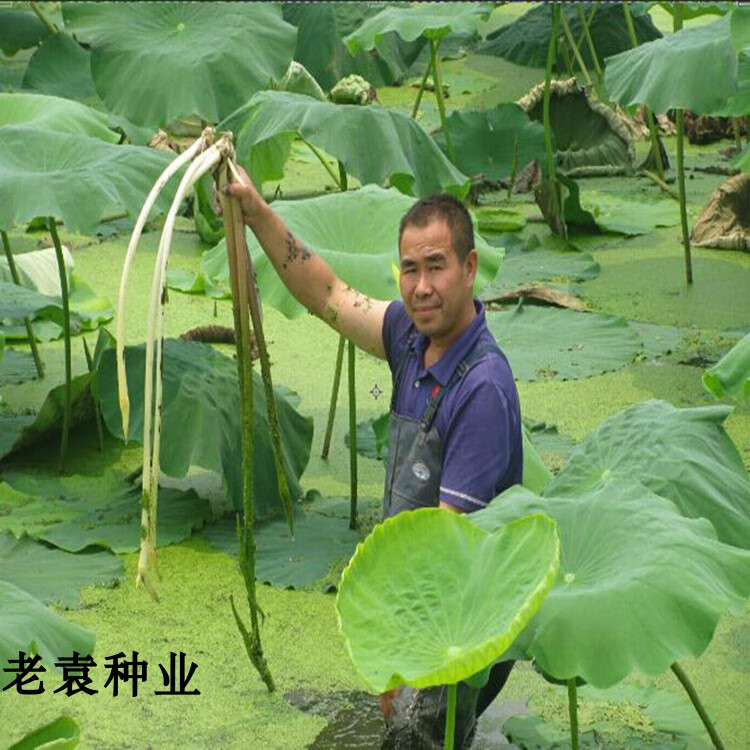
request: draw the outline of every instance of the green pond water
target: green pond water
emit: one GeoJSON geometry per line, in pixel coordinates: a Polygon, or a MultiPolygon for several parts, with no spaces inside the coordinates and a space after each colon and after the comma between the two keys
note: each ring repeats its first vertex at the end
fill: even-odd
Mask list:
{"type": "MultiPolygon", "coordinates": [[[[137,651],[149,664],[149,681],[136,698],[125,689],[115,699],[104,686],[105,672],[93,670],[96,696],[53,694],[60,676],[49,672],[44,695],[0,694],[0,747],[64,713],[76,718],[82,729],[82,748],[257,747],[280,749],[376,747],[381,726],[376,698],[367,694],[350,661],[338,632],[333,596],[319,591],[297,591],[258,586],[258,600],[266,615],[262,631],[263,646],[278,689],[270,695],[249,664],[231,614],[228,596],[244,602],[244,589],[235,560],[196,536],[186,542],[161,549],[160,605],[133,586],[137,554],[123,554],[126,576],[116,588],[84,588],[80,607],[64,613],[67,618],[92,629],[98,637],[94,657],[100,665],[110,653],[137,651]],[[170,651],[183,651],[198,667],[189,687],[201,690],[197,696],[157,696],[161,680],[158,664],[167,662],[170,651]]],[[[658,360],[638,362],[616,371],[575,381],[543,380],[519,384],[524,417],[556,425],[560,432],[578,441],[611,414],[650,398],[665,399],[679,407],[712,403],[700,382],[703,371],[732,345],[726,333],[750,326],[750,255],[709,250],[694,250],[694,286],[685,285],[678,226],[631,238],[593,233],[573,238],[601,264],[601,276],[578,286],[583,300],[594,310],[692,330],[688,346],[658,360]]],[[[301,397],[299,411],[314,418],[315,436],[302,487],[331,496],[347,496],[349,484],[344,387],[329,460],[320,459],[338,336],[309,315],[290,322],[270,307],[263,314],[276,381],[295,390],[301,397]]],[[[682,664],[696,685],[728,748],[750,748],[750,610],[722,618],[713,641],[699,660],[686,659],[682,664]]],[[[670,718],[648,712],[648,705],[582,696],[580,718],[585,747],[598,730],[612,747],[668,746],[670,718]]],[[[546,683],[526,664],[518,664],[502,694],[481,722],[475,748],[501,745],[502,722],[511,714],[533,713],[566,729],[567,703],[564,690],[546,683]]],[[[537,72],[496,61],[474,57],[445,63],[446,77],[460,93],[448,100],[449,108],[492,104],[519,96],[540,79],[537,72]],[[495,81],[507,81],[502,92],[495,81]]],[[[63,239],[73,252],[77,273],[99,293],[115,303],[128,236],[104,240],[65,234],[63,239]]],[[[73,431],[68,472],[95,477],[110,469],[125,473],[140,465],[141,450],[108,437],[100,454],[91,424],[73,431]]],[[[145,234],[132,274],[128,303],[127,341],[134,344],[145,340],[147,299],[159,233],[145,234]]],[[[171,292],[165,334],[173,337],[199,324],[233,325],[230,303],[171,292]]],[[[3,388],[2,410],[13,413],[38,409],[45,392],[62,381],[62,345],[55,341],[41,346],[48,373],[44,381],[3,388]]],[[[391,379],[386,365],[363,353],[357,353],[358,421],[376,416],[387,409],[391,379]],[[376,399],[371,393],[375,384],[383,393],[376,399]]],[[[318,191],[331,182],[320,165],[302,156],[291,162],[281,187],[286,195],[318,191]]],[[[170,267],[196,270],[204,246],[186,219],[177,226],[170,267]]],[[[8,466],[32,472],[53,472],[58,445],[47,443],[10,460],[8,466]]],[[[723,177],[692,170],[687,190],[693,219],[723,177]]],[[[734,410],[725,426],[750,468],[750,409],[734,410]]],[[[583,188],[606,191],[637,190],[661,199],[658,188],[643,180],[607,178],[580,181],[583,188]]],[[[360,496],[379,497],[384,468],[378,461],[359,458],[360,496]]],[[[514,196],[510,205],[530,217],[522,236],[550,234],[529,196],[514,196]]],[[[671,673],[653,679],[635,674],[626,680],[628,686],[655,685],[670,694],[680,690],[671,673]]],[[[382,104],[408,107],[415,91],[406,88],[380,90],[382,104]]],[[[688,148],[688,168],[717,160],[717,147],[688,148]]],[[[699,729],[669,747],[710,747],[699,729]]],[[[433,96],[426,94],[421,118],[426,126],[437,123],[433,96]]],[[[79,338],[73,344],[75,373],[86,371],[79,338]]],[[[11,237],[18,248],[34,246],[44,235],[11,237]]],[[[676,723],[691,724],[683,709],[676,723]]],[[[665,141],[673,159],[674,138],[665,141]]],[[[496,194],[482,200],[503,202],[496,194]]]]}

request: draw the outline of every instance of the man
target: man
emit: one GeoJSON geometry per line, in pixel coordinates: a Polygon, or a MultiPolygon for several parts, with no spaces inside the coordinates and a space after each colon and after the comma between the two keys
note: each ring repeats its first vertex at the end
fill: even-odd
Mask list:
{"type": "MultiPolygon", "coordinates": [[[[522,480],[522,438],[518,397],[510,367],[487,328],[483,305],[472,297],[478,262],[471,219],[462,203],[448,194],[418,200],[402,219],[399,229],[400,282],[401,303],[371,299],[340,280],[330,267],[287,229],[241,171],[242,182],[229,183],[224,190],[241,201],[243,216],[287,287],[308,310],[366,351],[388,361],[393,377],[390,438],[383,509],[384,517],[420,507],[437,506],[451,512],[470,512],[483,507],[504,489],[522,480]]],[[[381,695],[381,705],[389,727],[385,743],[390,747],[419,748],[442,747],[445,710],[444,688],[417,691],[407,688],[381,695]]],[[[506,681],[512,662],[495,666],[487,687],[481,692],[460,684],[456,747],[471,743],[476,717],[485,709],[506,681]]]]}

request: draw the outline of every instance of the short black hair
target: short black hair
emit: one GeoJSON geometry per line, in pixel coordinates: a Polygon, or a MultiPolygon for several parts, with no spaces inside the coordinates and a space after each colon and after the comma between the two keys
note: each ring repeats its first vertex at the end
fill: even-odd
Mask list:
{"type": "Polygon", "coordinates": [[[464,204],[453,195],[442,193],[420,199],[410,207],[400,222],[398,240],[400,252],[401,239],[404,231],[408,226],[424,227],[436,219],[443,219],[451,230],[453,249],[458,258],[459,262],[463,263],[469,253],[474,247],[474,230],[470,214],[464,204]]]}

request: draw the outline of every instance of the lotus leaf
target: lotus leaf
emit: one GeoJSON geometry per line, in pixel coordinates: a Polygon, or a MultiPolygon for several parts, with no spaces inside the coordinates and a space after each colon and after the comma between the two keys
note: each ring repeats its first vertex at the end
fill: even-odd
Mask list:
{"type": "MultiPolygon", "coordinates": [[[[19,650],[27,654],[39,653],[45,662],[52,664],[62,655],[70,655],[74,650],[82,654],[92,654],[96,640],[93,632],[74,623],[67,621],[42,604],[38,599],[12,583],[0,579],[0,630],[3,634],[0,644],[0,665],[4,667],[10,659],[18,659],[19,650]]],[[[4,686],[10,682],[10,677],[6,678],[5,673],[2,682],[4,686]]]]}
{"type": "Polygon", "coordinates": [[[118,143],[119,135],[107,127],[108,119],[107,115],[77,102],[55,96],[30,93],[0,93],[0,127],[15,125],[24,125],[38,130],[81,135],[99,139],[107,143],[118,143]]]}
{"type": "Polygon", "coordinates": [[[383,35],[394,32],[407,41],[413,41],[422,36],[433,41],[438,41],[450,33],[468,34],[475,33],[480,23],[488,17],[491,9],[489,5],[478,3],[447,3],[420,4],[410,7],[386,7],[376,15],[368,19],[355,31],[343,39],[352,54],[357,53],[360,49],[369,50],[376,46],[383,35]]]}
{"type": "MultiPolygon", "coordinates": [[[[70,231],[92,232],[105,215],[125,209],[136,217],[152,185],[171,159],[170,155],[151,149],[134,146],[115,146],[95,139],[75,134],[38,131],[27,126],[5,126],[0,131],[0,227],[7,230],[15,223],[24,223],[39,215],[60,217],[70,231]]],[[[165,207],[169,198],[168,190],[156,205],[165,207]]]]}
{"type": "Polygon", "coordinates": [[[293,56],[296,35],[294,28],[282,21],[280,8],[272,4],[258,3],[248,4],[195,2],[147,4],[125,2],[105,6],[86,3],[67,3],[62,7],[66,26],[91,47],[91,70],[97,91],[110,111],[126,116],[138,125],[163,126],[181,117],[197,116],[209,122],[218,122],[257,92],[283,76],[293,56]]]}
{"type": "Polygon", "coordinates": [[[712,114],[724,107],[736,88],[738,56],[730,40],[729,26],[730,16],[727,15],[709,24],[695,28],[685,28],[669,36],[643,45],[608,59],[605,74],[605,84],[612,100],[624,105],[639,103],[647,105],[653,112],[662,113],[672,108],[690,109],[697,114],[712,114]]]}
{"type": "MultiPolygon", "coordinates": [[[[241,432],[237,367],[234,361],[205,344],[167,339],[163,351],[163,385],[162,430],[160,463],[162,471],[169,476],[182,477],[193,464],[223,474],[234,508],[242,508],[241,432]]],[[[257,520],[279,516],[283,511],[278,487],[264,392],[259,374],[254,372],[255,391],[254,454],[253,484],[255,501],[254,507],[257,520]]],[[[284,468],[293,501],[302,494],[299,478],[308,462],[312,437],[312,419],[300,416],[289,403],[285,390],[276,387],[276,398],[280,424],[284,468]]],[[[117,389],[114,351],[108,350],[103,355],[97,378],[102,414],[110,433],[122,438],[122,428],[117,389]]],[[[130,438],[141,442],[143,426],[143,389],[145,345],[125,348],[125,356],[131,404],[130,438]]]]}
{"type": "Polygon", "coordinates": [[[736,6],[729,15],[730,33],[731,41],[737,51],[744,51],[750,44],[750,12],[749,8],[736,6]]]}
{"type": "MultiPolygon", "coordinates": [[[[391,269],[391,260],[397,256],[397,231],[400,219],[415,201],[394,190],[386,190],[369,185],[359,190],[302,200],[274,202],[274,209],[292,232],[329,263],[342,280],[371,297],[387,300],[397,298],[399,294],[391,269]]],[[[263,300],[291,319],[306,311],[286,289],[251,232],[247,229],[247,238],[263,300]]],[[[180,278],[180,289],[202,288],[213,297],[229,295],[229,276],[224,242],[202,255],[199,279],[180,278]]],[[[490,246],[477,235],[476,246],[479,256],[479,265],[475,289],[479,289],[496,275],[503,250],[490,246]]]]}
{"type": "Polygon", "coordinates": [[[44,40],[29,61],[23,79],[23,89],[39,93],[92,104],[100,100],[93,83],[90,67],[90,52],[77,43],[68,33],[60,31],[44,40]]]}
{"type": "MultiPolygon", "coordinates": [[[[591,176],[627,173],[634,166],[635,150],[631,132],[621,119],[606,105],[597,99],[592,90],[580,87],[576,78],[571,78],[565,81],[551,80],[550,124],[556,146],[556,162],[558,171],[569,176],[591,176]]],[[[531,119],[540,123],[543,119],[544,83],[540,83],[517,102],[526,111],[531,119]]]]}
{"type": "Polygon", "coordinates": [[[0,321],[11,319],[21,319],[28,316],[48,318],[62,322],[62,302],[58,299],[15,284],[11,282],[0,280],[0,321]]]}
{"type": "Polygon", "coordinates": [[[49,30],[33,12],[29,11],[13,9],[2,9],[0,13],[0,50],[7,56],[13,56],[18,50],[31,48],[37,45],[50,34],[49,30]]]}
{"type": "Polygon", "coordinates": [[[598,429],[578,444],[564,469],[546,489],[545,494],[577,496],[596,487],[607,477],[635,478],[653,492],[672,500],[686,517],[710,519],[721,542],[750,549],[750,483],[741,456],[721,425],[732,409],[724,405],[679,409],[663,401],[651,400],[632,407],[605,420],[598,429]]]}
{"type": "Polygon", "coordinates": [[[580,208],[590,213],[599,229],[606,232],[634,235],[649,234],[654,228],[676,226],[679,222],[679,204],[672,199],[657,199],[636,194],[616,193],[606,193],[595,190],[585,190],[580,192],[580,208]]]}
{"type": "Polygon", "coordinates": [[[38,378],[38,373],[33,358],[30,354],[12,349],[8,349],[4,354],[0,353],[0,385],[20,384],[38,378]]]}
{"type": "Polygon", "coordinates": [[[425,43],[425,39],[420,37],[413,42],[405,42],[394,33],[383,36],[375,48],[375,54],[362,51],[352,56],[342,40],[367,18],[379,12],[380,8],[369,3],[352,2],[342,3],[288,3],[283,4],[284,19],[298,28],[297,43],[294,58],[305,66],[324,89],[328,90],[340,79],[351,73],[360,74],[377,86],[399,84],[425,43]]]}
{"type": "MultiPolygon", "coordinates": [[[[727,2],[680,2],[681,12],[683,20],[691,20],[704,15],[725,15],[731,8],[731,4],[727,2]]],[[[671,15],[674,15],[674,2],[660,2],[657,4],[671,15]]]]}
{"type": "MultiPolygon", "coordinates": [[[[254,535],[257,547],[256,560],[256,577],[258,581],[278,587],[300,589],[316,587],[325,577],[334,563],[342,559],[348,560],[361,540],[360,534],[350,529],[344,519],[325,516],[319,513],[296,511],[294,519],[294,539],[290,535],[288,523],[282,520],[256,525],[254,535]]],[[[206,527],[199,533],[214,547],[234,556],[237,552],[236,517],[228,516],[206,527]]],[[[349,502],[347,498],[347,518],[349,502]]]]}
{"type": "MultiPolygon", "coordinates": [[[[14,253],[14,264],[18,272],[21,285],[44,295],[61,297],[60,275],[54,248],[50,247],[23,253],[14,253]]],[[[67,246],[61,246],[68,284],[70,284],[70,275],[74,265],[74,259],[67,246]]],[[[11,283],[12,279],[7,260],[4,256],[0,261],[0,281],[11,283]]]]}
{"type": "MultiPolygon", "coordinates": [[[[507,177],[513,172],[515,160],[519,170],[532,161],[545,162],[544,130],[540,123],[531,121],[526,113],[517,104],[503,103],[489,110],[463,112],[455,109],[447,119],[447,123],[456,157],[456,166],[469,176],[483,174],[490,179],[497,180],[507,177]]],[[[448,153],[442,129],[435,138],[443,152],[448,153]]]]}
{"type": "Polygon", "coordinates": [[[520,305],[511,312],[488,312],[487,325],[508,358],[515,377],[521,380],[535,380],[541,377],[557,376],[563,379],[580,378],[622,368],[633,360],[641,347],[638,337],[623,318],[601,314],[536,307],[532,305],[520,305]]]}
{"type": "Polygon", "coordinates": [[[82,586],[96,584],[112,585],[124,576],[123,562],[109,551],[99,550],[74,554],[39,542],[26,535],[16,538],[11,532],[0,533],[0,558],[3,580],[14,584],[46,603],[58,602],[66,607],[75,607],[79,601],[79,591],[82,586]]]}
{"type": "Polygon", "coordinates": [[[511,232],[518,231],[524,227],[527,222],[526,218],[522,213],[498,206],[489,206],[480,208],[474,211],[475,225],[479,232],[485,233],[489,232],[496,233],[511,232]]]}
{"type": "Polygon", "coordinates": [[[462,197],[468,192],[468,178],[452,165],[423,128],[404,113],[376,106],[340,105],[317,101],[305,95],[271,91],[259,93],[220,124],[219,128],[234,131],[238,159],[251,170],[252,179],[258,184],[265,182],[284,165],[275,163],[273,173],[258,172],[261,165],[251,163],[251,155],[257,145],[286,133],[297,133],[306,140],[320,147],[343,164],[347,172],[364,184],[371,183],[382,185],[387,181],[403,193],[424,196],[446,189],[462,197]],[[372,148],[372,143],[379,143],[379,148],[372,148]]]}
{"type": "Polygon", "coordinates": [[[8,750],[36,750],[40,749],[47,750],[71,750],[77,746],[80,739],[80,727],[72,717],[64,715],[27,734],[19,741],[10,746],[8,750]]]}
{"type": "MultiPolygon", "coordinates": [[[[390,423],[390,412],[386,412],[377,417],[358,423],[356,430],[356,443],[357,451],[360,455],[377,460],[385,460],[388,454],[390,423]]],[[[345,443],[348,448],[350,441],[348,432],[345,436],[345,443]]]]}
{"type": "Polygon", "coordinates": [[[555,578],[559,563],[559,543],[553,522],[541,514],[510,524],[491,536],[470,523],[465,517],[438,509],[421,509],[402,513],[379,524],[357,550],[342,576],[336,603],[339,625],[354,664],[372,691],[383,692],[405,683],[417,688],[456,683],[480,671],[504,652],[539,608],[555,578]]]}
{"type": "MultiPolygon", "coordinates": [[[[477,50],[480,54],[498,56],[520,65],[544,68],[552,29],[552,15],[551,6],[544,4],[532,8],[524,16],[488,35],[486,43],[477,50]]],[[[617,3],[583,3],[587,18],[596,5],[596,12],[589,28],[593,43],[600,61],[607,57],[631,49],[631,43],[621,5],[617,3]]],[[[659,38],[661,34],[651,20],[645,3],[629,3],[637,38],[640,43],[659,38]]],[[[575,4],[562,6],[574,38],[579,39],[583,30],[575,4]]],[[[593,63],[587,45],[582,45],[581,53],[587,66],[593,63]]]]}
{"type": "Polygon", "coordinates": [[[655,676],[684,656],[698,657],[709,645],[720,616],[730,610],[741,611],[750,590],[750,552],[717,541],[713,528],[705,519],[689,519],[682,516],[675,505],[632,479],[639,474],[631,472],[626,480],[611,478],[598,486],[564,498],[551,495],[552,485],[548,486],[544,499],[521,487],[511,488],[482,510],[470,515],[468,520],[489,531],[532,513],[545,512],[557,521],[562,550],[560,568],[555,584],[533,623],[529,653],[544,671],[561,680],[579,677],[596,687],[609,688],[635,670],[655,676]]]}
{"type": "Polygon", "coordinates": [[[651,359],[673,352],[684,346],[688,331],[680,328],[636,321],[629,321],[630,327],[636,331],[643,344],[643,354],[646,358],[651,359]]]}
{"type": "Polygon", "coordinates": [[[726,396],[741,404],[750,400],[750,334],[746,334],[716,365],[706,370],[703,376],[703,382],[706,389],[719,399],[726,396]]]}
{"type": "MultiPolygon", "coordinates": [[[[121,479],[108,473],[95,479],[76,475],[55,480],[47,477],[42,479],[13,472],[5,472],[4,478],[12,493],[7,501],[0,492],[0,508],[2,512],[2,527],[18,534],[22,529],[35,538],[70,552],[78,552],[91,545],[104,546],[117,553],[138,551],[140,539],[141,488],[125,485],[121,479]]],[[[193,490],[184,491],[161,487],[158,508],[158,542],[160,547],[176,543],[190,537],[193,530],[200,528],[211,516],[209,501],[199,497],[193,490]]]]}

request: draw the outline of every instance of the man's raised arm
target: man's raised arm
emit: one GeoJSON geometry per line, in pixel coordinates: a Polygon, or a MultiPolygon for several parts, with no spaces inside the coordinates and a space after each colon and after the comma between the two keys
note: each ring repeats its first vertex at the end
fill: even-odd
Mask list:
{"type": "Polygon", "coordinates": [[[288,230],[280,217],[276,215],[253,185],[244,170],[238,168],[242,183],[235,181],[226,185],[224,192],[240,200],[244,222],[250,227],[284,283],[298,301],[312,313],[364,350],[380,358],[386,358],[382,337],[383,320],[389,302],[370,298],[341,281],[327,263],[308,248],[288,230]]]}

